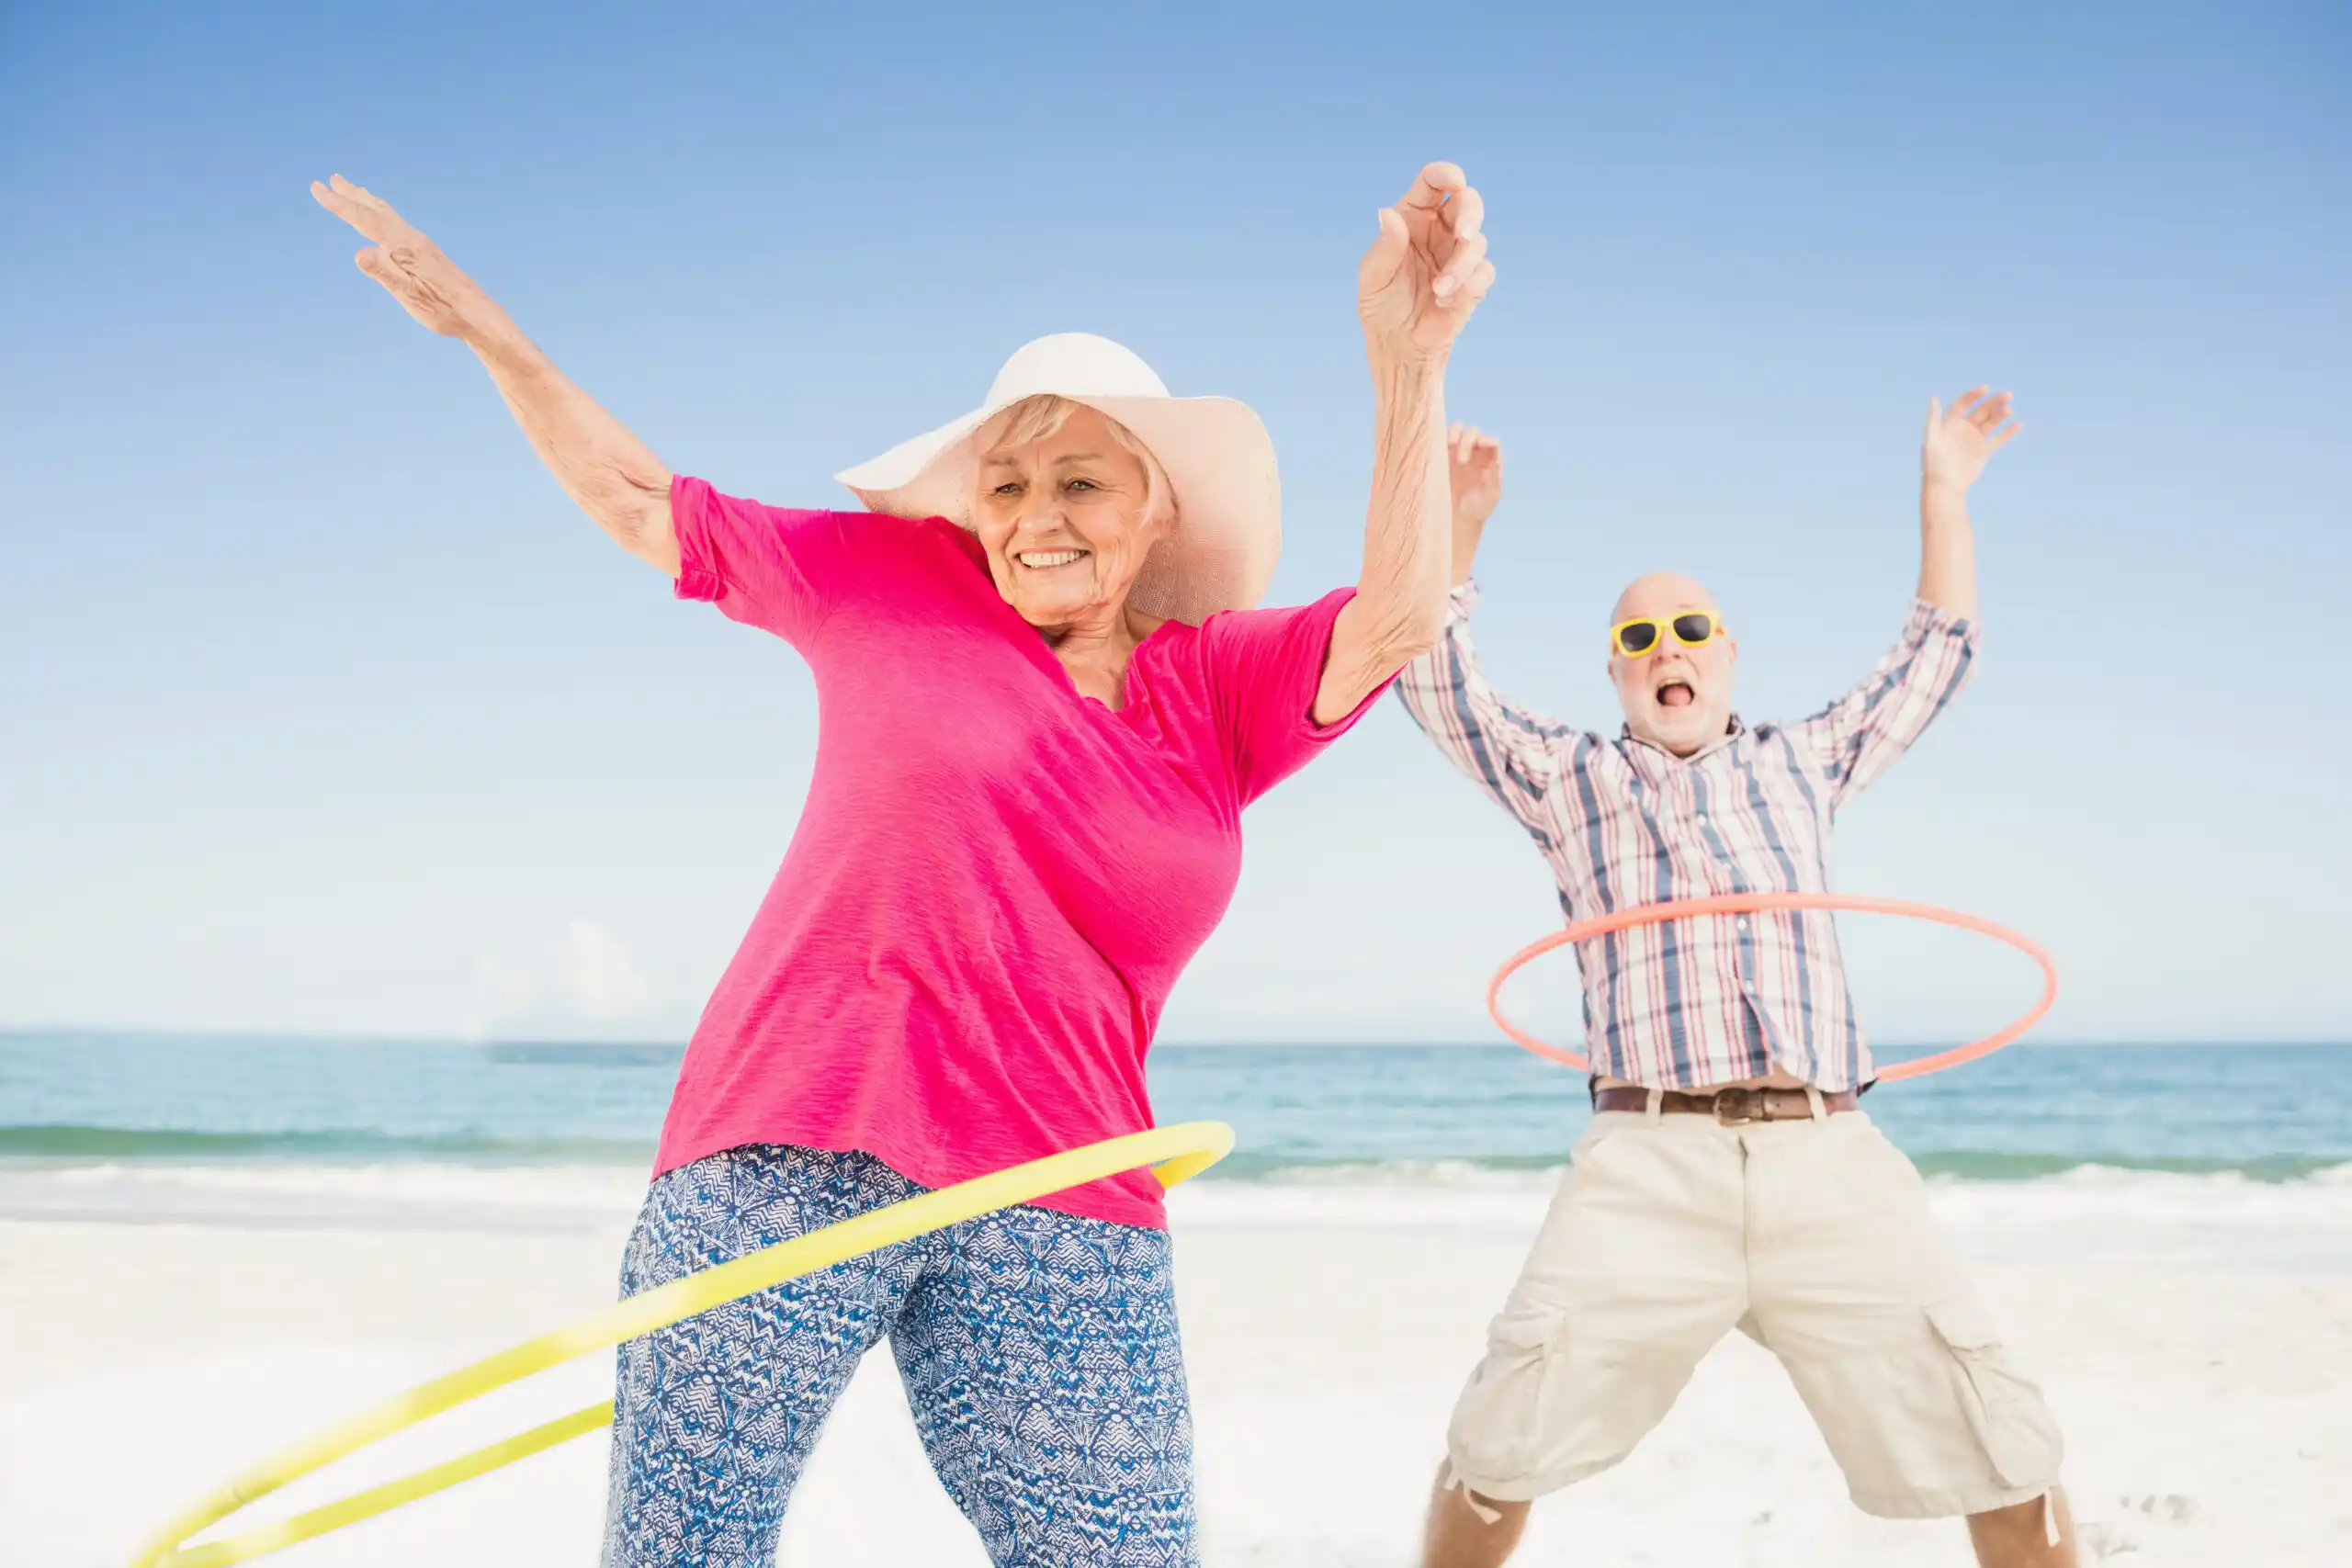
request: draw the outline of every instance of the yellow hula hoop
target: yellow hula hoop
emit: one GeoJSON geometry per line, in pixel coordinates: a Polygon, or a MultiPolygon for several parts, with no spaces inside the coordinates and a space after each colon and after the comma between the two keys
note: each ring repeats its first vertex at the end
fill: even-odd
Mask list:
{"type": "Polygon", "coordinates": [[[1165,1189],[1211,1167],[1233,1147],[1234,1133],[1222,1122],[1198,1122],[1107,1139],[901,1201],[633,1296],[564,1326],[386,1400],[261,1461],[176,1516],[138,1550],[130,1568],[224,1568],[368,1518],[610,1424],[614,1407],[609,1400],[391,1483],[244,1533],[189,1548],[189,1538],[295,1480],[446,1410],[590,1351],[630,1339],[775,1285],[951,1224],[1149,1164],[1165,1189]]]}

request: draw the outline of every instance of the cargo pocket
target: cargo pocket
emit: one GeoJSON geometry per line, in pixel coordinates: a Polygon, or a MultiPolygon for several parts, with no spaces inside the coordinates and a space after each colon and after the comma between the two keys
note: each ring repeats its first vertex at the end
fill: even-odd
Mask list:
{"type": "Polygon", "coordinates": [[[2064,1445],[2055,1419],[2037,1385],[2015,1370],[1996,1329],[1981,1307],[1965,1301],[1931,1304],[1927,1314],[1937,1336],[1951,1353],[1956,1371],[1962,1404],[1974,1439],[2003,1484],[2015,1489],[2041,1488],[2056,1484],[2064,1445]]]}
{"type": "Polygon", "coordinates": [[[1448,1437],[1453,1472],[1475,1491],[1498,1499],[1525,1500],[1572,1483],[1619,1463],[1663,1415],[1690,1371],[1690,1358],[1595,1339],[1571,1315],[1555,1313],[1506,1314],[1489,1325],[1487,1354],[1459,1401],[1448,1437]]]}
{"type": "Polygon", "coordinates": [[[1455,1471],[1473,1489],[1506,1495],[1535,1479],[1544,1436],[1556,1404],[1557,1361],[1555,1347],[1566,1320],[1554,1313],[1520,1313],[1501,1314],[1489,1324],[1486,1353],[1459,1400],[1449,1428],[1449,1447],[1455,1471]]]}

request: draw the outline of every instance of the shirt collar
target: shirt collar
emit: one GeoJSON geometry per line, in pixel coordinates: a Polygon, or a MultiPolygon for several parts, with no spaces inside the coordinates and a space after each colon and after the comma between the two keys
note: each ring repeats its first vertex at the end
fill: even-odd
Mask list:
{"type": "Polygon", "coordinates": [[[1673,761],[1689,762],[1709,755],[1730,743],[1745,733],[1746,728],[1739,716],[1735,713],[1730,716],[1724,734],[1688,756],[1678,758],[1662,747],[1635,736],[1628,724],[1622,728],[1620,740],[1643,746],[1659,753],[1673,761]]]}

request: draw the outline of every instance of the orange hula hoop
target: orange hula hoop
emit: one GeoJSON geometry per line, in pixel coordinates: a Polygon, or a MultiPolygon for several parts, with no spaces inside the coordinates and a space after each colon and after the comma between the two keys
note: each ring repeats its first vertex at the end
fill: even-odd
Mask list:
{"type": "Polygon", "coordinates": [[[2043,973],[2043,990],[2035,1004],[2014,1022],[1983,1039],[1880,1070],[1878,1081],[1891,1081],[1945,1070],[1988,1055],[2024,1035],[2050,1010],[2059,989],[2055,964],[2044,948],[2020,933],[1979,917],[1921,903],[1825,893],[1767,892],[1689,898],[1638,906],[1569,925],[1526,946],[1505,962],[1488,985],[1487,999],[1490,1017],[1509,1038],[1534,1054],[1580,1071],[1590,1071],[1589,1058],[1549,1044],[1516,1027],[1501,1011],[1500,991],[1512,976],[1534,958],[1566,945],[1634,928],[1695,917],[1781,910],[1825,910],[1895,915],[1958,928],[1997,939],[2032,958],[2043,973]]]}

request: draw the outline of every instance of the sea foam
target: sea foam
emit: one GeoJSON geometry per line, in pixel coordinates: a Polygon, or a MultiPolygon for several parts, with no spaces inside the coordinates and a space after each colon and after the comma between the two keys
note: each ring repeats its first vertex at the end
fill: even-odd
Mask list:
{"type": "MultiPolygon", "coordinates": [[[[118,1164],[0,1167],[0,1216],[89,1220],[340,1224],[622,1225],[633,1216],[644,1195],[648,1172],[635,1166],[481,1166],[403,1162],[369,1165],[234,1164],[210,1165],[118,1164]]],[[[1170,1194],[1170,1214],[1178,1224],[1532,1226],[1555,1188],[1562,1168],[1499,1169],[1465,1161],[1398,1161],[1282,1168],[1247,1180],[1201,1179],[1170,1194]]],[[[1929,1179],[1933,1205],[1949,1222],[1985,1224],[2091,1220],[2198,1224],[2352,1229],[2352,1163],[2283,1180],[2262,1180],[2236,1171],[2178,1173],[2084,1165],[2060,1174],[2020,1179],[1929,1179]]]]}

